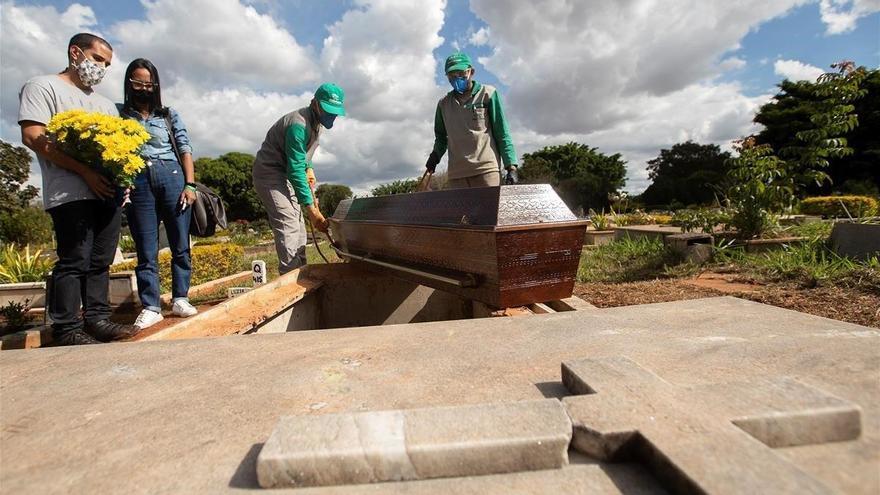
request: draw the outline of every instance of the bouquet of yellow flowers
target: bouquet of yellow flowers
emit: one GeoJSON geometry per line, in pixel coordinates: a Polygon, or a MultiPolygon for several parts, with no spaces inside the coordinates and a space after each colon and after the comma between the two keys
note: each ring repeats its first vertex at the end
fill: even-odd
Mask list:
{"type": "Polygon", "coordinates": [[[59,113],[53,116],[47,126],[47,131],[64,153],[88,165],[100,167],[102,172],[114,181],[119,187],[132,187],[135,176],[147,165],[139,153],[141,146],[149,140],[150,136],[138,122],[100,113],[91,113],[78,109],[59,113]]]}

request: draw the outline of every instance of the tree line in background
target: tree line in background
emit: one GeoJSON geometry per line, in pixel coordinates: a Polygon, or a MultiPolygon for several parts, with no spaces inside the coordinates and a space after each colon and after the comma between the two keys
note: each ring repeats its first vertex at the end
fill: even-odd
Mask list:
{"type": "MultiPolygon", "coordinates": [[[[880,192],[880,71],[846,65],[835,72],[826,74],[816,82],[786,80],[779,84],[780,91],[755,114],[754,121],[764,127],[751,141],[740,143],[752,147],[761,147],[759,152],[751,154],[754,159],[774,157],[772,179],[764,177],[766,185],[780,186],[784,184],[795,198],[817,195],[854,194],[877,196],[880,192]]],[[[733,172],[734,158],[714,144],[703,145],[689,141],[661,151],[658,157],[648,162],[649,177],[653,182],[636,200],[648,207],[675,209],[689,205],[704,205],[723,200],[735,182],[744,180],[742,174],[733,172]]]]}

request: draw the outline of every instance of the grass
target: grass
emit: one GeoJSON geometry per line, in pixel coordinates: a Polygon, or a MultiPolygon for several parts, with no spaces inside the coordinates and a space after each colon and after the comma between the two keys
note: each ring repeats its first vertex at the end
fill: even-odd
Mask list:
{"type": "Polygon", "coordinates": [[[577,277],[579,282],[628,282],[669,276],[669,269],[682,264],[682,258],[676,253],[667,248],[661,240],[644,238],[635,239],[631,238],[624,239],[584,251],[582,255],[577,277]]]}
{"type": "Polygon", "coordinates": [[[760,253],[747,253],[739,248],[722,248],[716,249],[713,265],[732,271],[740,272],[761,280],[776,282],[793,282],[805,288],[842,284],[853,287],[880,292],[880,259],[875,257],[866,261],[859,261],[840,256],[829,248],[826,239],[819,237],[807,242],[789,245],[781,249],[760,253]]]}
{"type": "Polygon", "coordinates": [[[827,239],[830,235],[834,224],[831,222],[811,222],[802,224],[789,226],[781,228],[777,233],[779,235],[795,237],[804,237],[816,240],[820,239],[822,240],[827,239]]]}
{"type": "Polygon", "coordinates": [[[837,255],[828,245],[827,236],[832,224],[818,223],[798,226],[797,235],[813,239],[807,242],[792,244],[781,249],[758,253],[747,253],[743,248],[719,246],[715,250],[713,260],[703,265],[698,265],[685,262],[681,256],[664,246],[661,240],[628,238],[584,251],[582,255],[577,278],[582,283],[600,282],[607,283],[633,282],[665,278],[690,277],[704,269],[737,273],[759,282],[792,283],[804,288],[840,285],[870,292],[880,293],[880,258],[874,258],[867,261],[859,261],[837,255]]]}

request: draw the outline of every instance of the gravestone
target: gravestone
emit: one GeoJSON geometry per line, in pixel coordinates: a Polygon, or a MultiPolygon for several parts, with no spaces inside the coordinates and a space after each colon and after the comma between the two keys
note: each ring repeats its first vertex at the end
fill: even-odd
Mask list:
{"type": "Polygon", "coordinates": [[[588,359],[563,363],[561,379],[570,392],[583,395],[563,398],[574,427],[572,445],[581,452],[604,461],[635,459],[645,464],[668,489],[676,493],[710,493],[727,494],[786,493],[809,494],[834,493],[829,488],[775,453],[771,448],[848,440],[859,437],[861,429],[860,408],[850,403],[787,378],[692,387],[676,387],[625,357],[588,359]]]}

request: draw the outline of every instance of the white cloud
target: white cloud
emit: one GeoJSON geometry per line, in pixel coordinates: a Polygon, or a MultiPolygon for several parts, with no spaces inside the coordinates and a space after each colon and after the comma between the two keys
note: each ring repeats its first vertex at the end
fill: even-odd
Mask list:
{"type": "Polygon", "coordinates": [[[329,27],[329,36],[325,39],[321,58],[326,77],[340,84],[346,92],[346,97],[352,118],[371,122],[415,117],[427,119],[433,117],[433,107],[443,94],[435,82],[437,63],[432,54],[433,50],[441,45],[443,40],[438,33],[443,24],[445,0],[437,0],[414,2],[407,0],[358,0],[355,8],[345,13],[341,20],[329,27]]]}
{"type": "Polygon", "coordinates": [[[605,153],[621,152],[629,162],[629,189],[638,190],[646,187],[645,161],[658,155],[659,150],[687,139],[722,144],[754,130],[753,112],[768,96],[753,98],[744,96],[739,86],[717,81],[722,72],[742,68],[746,61],[729,53],[738,49],[741,39],[760,24],[785,13],[806,0],[719,2],[697,0],[673,3],[644,0],[628,1],[563,2],[547,0],[511,1],[471,0],[471,8],[491,29],[492,54],[479,60],[509,87],[505,95],[506,110],[513,118],[518,153],[522,154],[547,144],[559,144],[571,139],[598,147],[605,153]]]}
{"type": "Polygon", "coordinates": [[[719,65],[719,69],[723,71],[728,71],[739,70],[745,67],[747,64],[745,60],[741,58],[737,57],[730,57],[721,61],[719,65]]]}
{"type": "Polygon", "coordinates": [[[583,133],[606,128],[622,120],[637,118],[639,109],[623,110],[622,100],[643,94],[664,95],[716,75],[722,70],[717,62],[725,53],[737,47],[741,39],[757,24],[786,12],[802,0],[723,2],[690,1],[672,4],[647,1],[619,2],[611,0],[592,2],[521,1],[500,3],[487,0],[471,0],[471,7],[492,29],[493,54],[479,60],[510,87],[509,94],[511,113],[532,128],[545,133],[572,131],[583,133]]]}
{"type": "Polygon", "coordinates": [[[841,34],[855,29],[858,19],[880,11],[880,0],[820,0],[820,12],[821,18],[826,26],[826,33],[830,35],[841,34]]]}
{"type": "Polygon", "coordinates": [[[472,34],[469,39],[469,43],[474,46],[482,46],[488,44],[490,35],[490,30],[486,27],[482,27],[472,34]]]}
{"type": "Polygon", "coordinates": [[[802,80],[806,81],[815,82],[817,78],[825,72],[820,68],[795,60],[787,60],[779,59],[774,62],[774,73],[792,81],[798,81],[802,80]]]}
{"type": "Polygon", "coordinates": [[[145,57],[155,63],[162,75],[169,76],[171,80],[182,79],[197,81],[205,88],[219,88],[237,85],[245,85],[258,90],[290,90],[317,81],[320,73],[310,48],[301,46],[292,35],[277,23],[271,16],[260,14],[255,8],[241,4],[238,0],[157,0],[143,3],[147,19],[126,21],[115,24],[111,31],[132,58],[145,57]]]}

